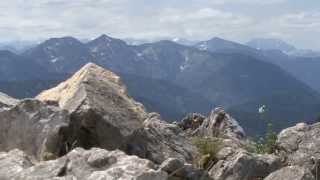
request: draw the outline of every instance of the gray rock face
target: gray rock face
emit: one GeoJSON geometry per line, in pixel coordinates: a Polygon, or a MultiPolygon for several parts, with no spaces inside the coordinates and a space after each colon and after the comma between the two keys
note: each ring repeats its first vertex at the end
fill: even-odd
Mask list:
{"type": "Polygon", "coordinates": [[[300,123],[293,127],[284,130],[278,135],[278,139],[277,143],[279,151],[279,154],[287,164],[292,165],[296,165],[304,167],[310,170],[314,175],[318,174],[318,180],[320,177],[320,148],[319,150],[320,144],[320,122],[312,125],[308,125],[303,123],[300,123]]]}
{"type": "Polygon", "coordinates": [[[264,179],[267,180],[316,180],[312,173],[311,174],[310,170],[303,167],[297,166],[287,166],[289,167],[285,167],[279,170],[274,172],[264,179]]]}
{"type": "Polygon", "coordinates": [[[214,180],[250,180],[262,178],[266,177],[267,175],[281,167],[281,163],[280,158],[273,155],[258,155],[246,152],[247,151],[227,147],[222,149],[217,156],[219,160],[214,166],[210,169],[209,174],[214,180]]]}
{"type": "Polygon", "coordinates": [[[139,158],[135,156],[129,156],[118,150],[114,151],[110,151],[94,148],[87,151],[81,148],[76,148],[65,156],[55,160],[42,162],[32,165],[23,154],[23,152],[17,150],[7,153],[0,154],[0,179],[3,180],[49,180],[101,180],[105,179],[124,180],[166,180],[168,176],[166,172],[156,169],[156,166],[151,161],[139,158]]]}
{"type": "Polygon", "coordinates": [[[19,150],[15,149],[16,150],[11,150],[11,151],[7,153],[3,152],[0,152],[0,178],[1,180],[12,179],[14,176],[15,175],[19,173],[25,169],[31,167],[33,164],[25,153],[19,150]]]}
{"type": "Polygon", "coordinates": [[[43,92],[36,97],[43,101],[56,101],[61,108],[68,110],[71,114],[71,125],[73,128],[73,133],[74,137],[70,137],[76,140],[77,146],[83,147],[87,149],[93,147],[99,147],[111,150],[119,148],[124,143],[125,139],[133,133],[137,129],[142,127],[143,120],[147,117],[147,115],[142,104],[136,102],[127,95],[126,89],[117,75],[94,64],[89,63],[69,79],[52,89],[43,92]]]}
{"type": "Polygon", "coordinates": [[[159,114],[154,113],[150,113],[149,117],[144,123],[144,127],[136,131],[128,140],[124,149],[127,153],[136,155],[142,158],[145,158],[151,160],[156,163],[160,164],[167,159],[173,157],[185,161],[189,162],[193,160],[193,157],[197,152],[195,148],[186,137],[181,129],[176,125],[167,123],[161,119],[159,114]]]}
{"type": "Polygon", "coordinates": [[[37,100],[28,99],[23,101],[11,108],[6,110],[0,111],[0,147],[0,151],[8,151],[17,148],[23,150],[27,154],[38,159],[50,154],[52,156],[58,156],[62,153],[61,150],[65,148],[65,144],[64,144],[67,134],[66,134],[69,122],[69,116],[66,111],[62,111],[59,107],[47,105],[37,100]]]}
{"type": "Polygon", "coordinates": [[[0,110],[6,108],[11,107],[15,105],[20,101],[18,100],[13,98],[5,94],[0,92],[0,110]]]}

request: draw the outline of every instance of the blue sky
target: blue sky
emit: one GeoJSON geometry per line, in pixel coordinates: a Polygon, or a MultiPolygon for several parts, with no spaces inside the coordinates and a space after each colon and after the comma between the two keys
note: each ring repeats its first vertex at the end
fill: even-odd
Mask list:
{"type": "Polygon", "coordinates": [[[104,34],[120,38],[155,39],[180,37],[195,40],[205,40],[216,36],[240,42],[245,42],[253,38],[280,38],[301,48],[308,48],[320,50],[319,36],[320,32],[320,0],[0,0],[0,29],[1,41],[18,40],[33,40],[70,35],[80,38],[92,38],[104,34]]]}

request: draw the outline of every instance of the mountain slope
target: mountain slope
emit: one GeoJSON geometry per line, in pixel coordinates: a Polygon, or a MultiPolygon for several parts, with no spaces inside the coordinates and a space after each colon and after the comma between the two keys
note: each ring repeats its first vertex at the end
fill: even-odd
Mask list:
{"type": "Polygon", "coordinates": [[[308,49],[298,49],[292,45],[289,44],[282,40],[278,39],[277,39],[257,38],[259,39],[254,39],[246,43],[247,46],[260,50],[278,50],[282,51],[282,52],[294,57],[320,57],[320,52],[308,49]]]}
{"type": "Polygon", "coordinates": [[[0,81],[30,80],[33,79],[41,79],[44,77],[50,77],[50,73],[47,72],[46,68],[44,68],[39,65],[31,59],[26,58],[22,56],[14,54],[9,51],[0,51],[0,81]]]}
{"type": "Polygon", "coordinates": [[[314,52],[312,56],[305,54],[306,57],[299,57],[303,54],[297,56],[291,53],[294,51],[301,51],[296,49],[291,45],[284,42],[280,40],[270,40],[260,39],[258,42],[254,41],[248,43],[251,47],[234,42],[225,40],[218,38],[214,38],[207,41],[202,42],[196,46],[198,49],[202,49],[203,46],[206,45],[208,51],[215,53],[242,54],[243,55],[250,56],[259,60],[269,62],[279,66],[294,76],[294,77],[308,85],[319,92],[320,92],[320,80],[316,77],[320,76],[320,72],[318,70],[320,67],[320,55],[318,56],[314,52]],[[290,50],[294,50],[290,52],[285,52],[285,50],[290,50]]]}
{"type": "Polygon", "coordinates": [[[283,41],[278,39],[274,39],[258,38],[259,39],[254,39],[246,43],[246,45],[250,46],[250,47],[261,50],[280,50],[284,52],[291,52],[297,49],[293,46],[283,41]]]}
{"type": "Polygon", "coordinates": [[[46,41],[42,43],[37,46],[26,51],[22,55],[25,57],[27,57],[35,61],[40,65],[45,68],[50,72],[55,73],[63,73],[61,74],[69,73],[73,73],[79,69],[88,62],[90,61],[91,57],[89,51],[83,43],[76,39],[72,37],[65,37],[61,38],[53,38],[46,41]]]}

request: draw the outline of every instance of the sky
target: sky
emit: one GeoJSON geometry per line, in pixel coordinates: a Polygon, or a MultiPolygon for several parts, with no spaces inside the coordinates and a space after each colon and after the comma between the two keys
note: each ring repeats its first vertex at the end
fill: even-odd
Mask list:
{"type": "Polygon", "coordinates": [[[119,38],[129,38],[155,40],[153,39],[183,38],[194,40],[206,40],[215,37],[219,37],[243,43],[254,38],[279,38],[300,48],[304,48],[320,50],[320,0],[0,0],[0,42],[20,40],[24,41],[45,39],[53,37],[72,36],[82,39],[90,39],[103,34],[119,38]]]}

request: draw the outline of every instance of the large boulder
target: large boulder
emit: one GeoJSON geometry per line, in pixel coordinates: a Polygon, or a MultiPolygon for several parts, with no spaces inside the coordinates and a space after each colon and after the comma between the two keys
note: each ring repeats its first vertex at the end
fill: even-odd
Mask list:
{"type": "Polygon", "coordinates": [[[143,120],[148,116],[142,104],[138,103],[127,95],[126,87],[122,83],[119,77],[113,73],[94,64],[89,63],[76,73],[69,79],[52,89],[43,92],[37,96],[37,99],[47,102],[57,102],[61,108],[68,110],[71,115],[71,124],[73,130],[71,139],[75,139],[76,145],[87,149],[93,147],[100,147],[105,149],[112,150],[119,148],[125,141],[127,137],[131,135],[136,130],[142,127],[143,120]]]}
{"type": "Polygon", "coordinates": [[[13,98],[5,94],[0,92],[0,112],[1,110],[1,109],[5,109],[6,107],[6,109],[15,105],[20,101],[18,100],[13,98]]]}
{"type": "Polygon", "coordinates": [[[149,118],[144,121],[144,127],[136,131],[132,134],[128,140],[124,149],[128,154],[133,154],[143,158],[149,159],[158,164],[162,163],[164,161],[169,158],[176,158],[187,162],[191,162],[197,153],[196,149],[186,137],[183,132],[177,125],[168,123],[162,120],[159,114],[155,113],[150,113],[149,118]]]}
{"type": "Polygon", "coordinates": [[[69,116],[67,111],[63,111],[58,107],[49,105],[37,100],[27,99],[22,101],[15,106],[6,110],[0,111],[0,151],[8,151],[17,148],[22,150],[29,155],[37,159],[41,159],[45,157],[52,158],[59,156],[64,153],[66,144],[67,134],[69,127],[69,116]]]}
{"type": "MultiPolygon", "coordinates": [[[[111,151],[95,148],[89,150],[85,150],[81,148],[76,148],[64,156],[56,160],[40,162],[30,167],[27,166],[22,168],[18,171],[11,171],[10,178],[5,178],[8,176],[2,176],[2,180],[44,180],[110,180],[151,180],[166,180],[168,176],[166,172],[159,170],[151,161],[139,158],[135,156],[129,156],[119,150],[111,151]]],[[[0,159],[0,168],[2,165],[0,159]]],[[[6,160],[10,162],[10,159],[6,160]]]]}
{"type": "Polygon", "coordinates": [[[316,180],[312,173],[311,174],[310,170],[303,167],[297,166],[286,166],[288,167],[281,168],[281,169],[274,172],[265,178],[265,180],[316,180]]]}
{"type": "Polygon", "coordinates": [[[281,167],[281,163],[280,159],[276,156],[272,155],[261,155],[250,153],[246,151],[241,149],[237,149],[230,147],[224,147],[217,155],[217,161],[212,167],[209,171],[209,175],[215,180],[246,180],[261,179],[265,177],[274,171],[281,167]]]}
{"type": "Polygon", "coordinates": [[[288,165],[295,165],[304,167],[308,169],[320,180],[320,155],[319,151],[320,143],[320,122],[312,125],[303,124],[305,123],[300,123],[293,127],[288,128],[282,131],[278,136],[277,145],[279,154],[288,165]]]}

